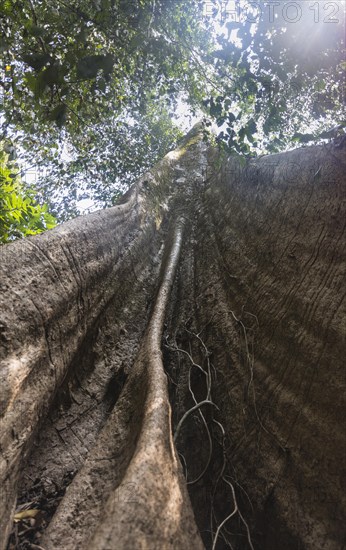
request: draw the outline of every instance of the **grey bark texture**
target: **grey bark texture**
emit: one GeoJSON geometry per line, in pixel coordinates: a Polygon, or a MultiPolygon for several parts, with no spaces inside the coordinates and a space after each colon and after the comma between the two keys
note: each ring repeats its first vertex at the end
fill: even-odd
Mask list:
{"type": "Polygon", "coordinates": [[[307,549],[341,549],[345,533],[343,522],[345,503],[342,481],[345,446],[344,430],[345,262],[345,150],[329,146],[305,148],[240,163],[235,157],[226,157],[202,141],[199,126],[189,133],[180,148],[168,155],[127,193],[122,204],[64,224],[45,234],[1,247],[0,381],[1,447],[1,549],[31,543],[51,549],[206,548],[307,549]],[[13,515],[28,508],[40,510],[40,517],[24,541],[21,520],[13,524],[13,515]]]}

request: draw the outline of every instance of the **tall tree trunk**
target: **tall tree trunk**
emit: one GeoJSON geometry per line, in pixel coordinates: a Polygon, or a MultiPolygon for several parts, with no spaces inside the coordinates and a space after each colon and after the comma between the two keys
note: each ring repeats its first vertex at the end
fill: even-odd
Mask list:
{"type": "Polygon", "coordinates": [[[345,445],[342,422],[344,390],[343,351],[345,328],[344,282],[345,256],[344,150],[330,146],[305,148],[241,163],[234,158],[224,158],[203,143],[197,127],[190,132],[179,149],[169,154],[126,195],[122,205],[73,220],[45,234],[1,247],[0,389],[1,415],[1,549],[6,547],[8,537],[33,541],[46,549],[199,548],[277,549],[308,548],[338,549],[342,546],[345,502],[341,481],[345,445]],[[29,516],[33,525],[23,534],[29,516]],[[17,505],[16,524],[11,523],[17,505]]]}

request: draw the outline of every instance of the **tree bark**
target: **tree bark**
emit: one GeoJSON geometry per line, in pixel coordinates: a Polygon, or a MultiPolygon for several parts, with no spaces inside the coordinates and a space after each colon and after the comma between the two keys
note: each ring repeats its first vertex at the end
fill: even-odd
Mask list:
{"type": "Polygon", "coordinates": [[[24,540],[52,549],[193,548],[340,549],[344,535],[343,514],[345,507],[341,466],[346,446],[343,431],[345,305],[344,301],[345,249],[345,150],[329,146],[305,148],[241,163],[234,157],[225,158],[202,141],[199,126],[189,133],[180,148],[168,155],[130,190],[122,204],[66,223],[48,233],[1,247],[0,389],[1,417],[1,549],[24,540]],[[25,517],[13,516],[15,509],[40,509],[40,519],[25,534],[25,517]]]}

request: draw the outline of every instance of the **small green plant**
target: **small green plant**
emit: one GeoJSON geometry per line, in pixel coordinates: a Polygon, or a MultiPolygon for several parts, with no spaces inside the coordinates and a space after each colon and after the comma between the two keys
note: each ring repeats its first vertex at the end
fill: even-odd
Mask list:
{"type": "Polygon", "coordinates": [[[31,235],[37,234],[52,228],[56,225],[56,219],[48,212],[48,208],[46,204],[41,205],[36,202],[34,196],[34,191],[25,190],[18,172],[18,168],[13,162],[9,160],[9,156],[0,144],[0,244],[1,244],[31,235]]]}

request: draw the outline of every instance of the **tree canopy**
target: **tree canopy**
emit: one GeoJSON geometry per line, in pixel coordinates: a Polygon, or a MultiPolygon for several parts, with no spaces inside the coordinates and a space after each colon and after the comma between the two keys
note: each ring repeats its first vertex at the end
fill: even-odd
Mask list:
{"type": "Polygon", "coordinates": [[[109,206],[141,174],[174,146],[181,135],[178,113],[184,108],[189,114],[207,117],[206,127],[214,122],[219,128],[217,140],[231,151],[243,155],[253,155],[284,150],[298,143],[308,143],[343,135],[343,73],[345,69],[343,37],[344,10],[342,2],[254,2],[239,0],[232,2],[183,0],[0,0],[2,35],[0,46],[3,64],[1,119],[3,124],[2,140],[6,147],[15,147],[20,158],[36,165],[43,172],[36,185],[36,198],[61,220],[78,215],[78,201],[89,197],[97,206],[109,206]]]}

